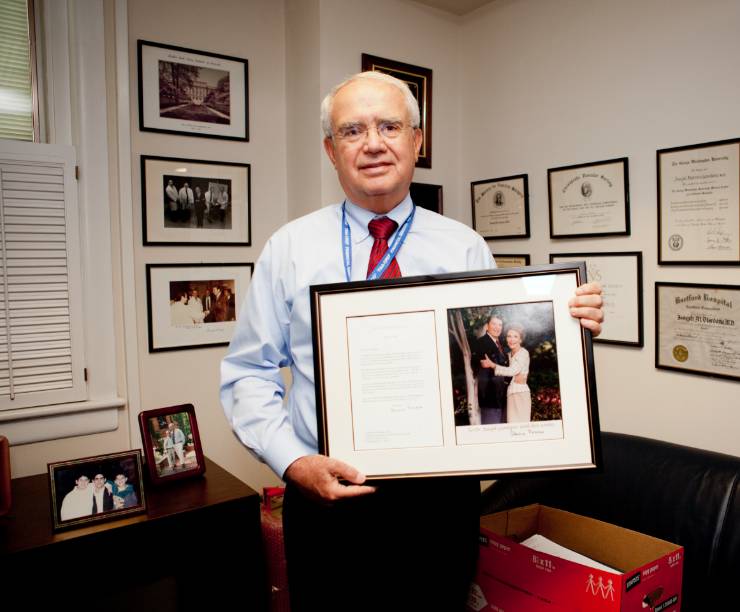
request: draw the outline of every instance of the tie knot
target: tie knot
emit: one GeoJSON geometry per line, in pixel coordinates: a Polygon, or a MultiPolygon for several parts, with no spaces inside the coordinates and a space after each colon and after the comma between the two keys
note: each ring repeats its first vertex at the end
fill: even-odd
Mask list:
{"type": "Polygon", "coordinates": [[[368,225],[369,232],[374,239],[379,239],[387,241],[399,225],[395,221],[387,217],[379,217],[381,218],[376,218],[370,221],[368,225]]]}

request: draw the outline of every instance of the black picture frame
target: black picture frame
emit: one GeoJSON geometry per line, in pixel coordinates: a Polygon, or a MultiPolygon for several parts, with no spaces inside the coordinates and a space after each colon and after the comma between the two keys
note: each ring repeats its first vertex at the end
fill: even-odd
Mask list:
{"type": "Polygon", "coordinates": [[[415,205],[439,214],[443,215],[443,186],[432,184],[412,182],[410,186],[410,195],[412,200],[415,205]]]}
{"type": "Polygon", "coordinates": [[[249,82],[248,59],[139,39],[137,45],[139,130],[148,132],[223,139],[244,142],[249,141],[249,82]]]}
{"type": "Polygon", "coordinates": [[[395,77],[407,83],[419,104],[420,114],[420,127],[423,137],[419,157],[416,163],[417,168],[432,168],[432,82],[433,70],[378,56],[362,53],[361,62],[362,71],[379,71],[395,77]]]}
{"type": "Polygon", "coordinates": [[[529,190],[527,174],[518,174],[504,177],[472,181],[470,185],[472,218],[472,228],[487,240],[495,240],[521,238],[530,238],[529,190]],[[488,219],[487,227],[483,227],[482,219],[488,219]]]}

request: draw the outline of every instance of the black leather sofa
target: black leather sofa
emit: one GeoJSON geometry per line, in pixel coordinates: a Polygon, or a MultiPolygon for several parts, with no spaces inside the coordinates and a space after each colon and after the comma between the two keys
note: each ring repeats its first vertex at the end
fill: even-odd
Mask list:
{"type": "Polygon", "coordinates": [[[740,610],[740,458],[646,438],[623,434],[602,432],[603,471],[589,473],[507,478],[496,481],[482,493],[482,515],[532,503],[540,503],[591,517],[683,545],[685,549],[682,610],[701,612],[712,610],[740,610]]]}

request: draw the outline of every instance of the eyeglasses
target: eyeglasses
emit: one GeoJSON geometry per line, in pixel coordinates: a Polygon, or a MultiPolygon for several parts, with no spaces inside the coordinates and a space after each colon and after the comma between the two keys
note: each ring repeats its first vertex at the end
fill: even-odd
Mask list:
{"type": "Polygon", "coordinates": [[[364,140],[367,136],[371,128],[375,129],[379,137],[388,140],[396,139],[403,131],[405,127],[402,121],[383,121],[375,125],[369,126],[359,123],[348,124],[340,127],[335,131],[334,136],[340,140],[351,143],[355,143],[364,140]]]}

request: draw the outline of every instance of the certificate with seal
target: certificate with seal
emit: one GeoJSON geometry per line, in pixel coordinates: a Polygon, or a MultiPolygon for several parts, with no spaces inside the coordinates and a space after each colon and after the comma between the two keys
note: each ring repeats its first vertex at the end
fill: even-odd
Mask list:
{"type": "Polygon", "coordinates": [[[528,177],[526,174],[471,182],[471,197],[473,228],[487,240],[518,238],[528,238],[530,235],[528,177]]]}
{"type": "Polygon", "coordinates": [[[589,237],[630,234],[628,158],[615,159],[548,169],[548,188],[550,227],[550,238],[589,237]]]}
{"type": "Polygon", "coordinates": [[[736,380],[740,380],[740,285],[712,285],[658,282],[655,286],[656,320],[656,367],[736,380]]]}
{"type": "Polygon", "coordinates": [[[599,430],[591,335],[570,315],[567,304],[577,286],[585,281],[584,263],[563,263],[534,267],[312,286],[311,293],[319,446],[320,452],[351,464],[372,479],[450,475],[482,475],[587,469],[597,467],[599,430]]]}
{"type": "Polygon", "coordinates": [[[735,139],[668,149],[657,150],[658,217],[659,237],[659,264],[709,264],[740,265],[740,139],[735,139]]]}

